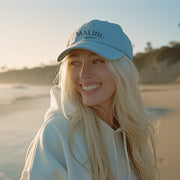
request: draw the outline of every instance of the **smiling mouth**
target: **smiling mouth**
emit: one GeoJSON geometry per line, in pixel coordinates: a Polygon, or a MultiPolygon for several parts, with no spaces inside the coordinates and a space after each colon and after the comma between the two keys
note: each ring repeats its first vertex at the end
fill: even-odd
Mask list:
{"type": "Polygon", "coordinates": [[[82,90],[85,91],[91,91],[96,89],[100,87],[102,85],[100,84],[95,84],[91,85],[88,85],[84,86],[86,85],[81,85],[82,90]]]}

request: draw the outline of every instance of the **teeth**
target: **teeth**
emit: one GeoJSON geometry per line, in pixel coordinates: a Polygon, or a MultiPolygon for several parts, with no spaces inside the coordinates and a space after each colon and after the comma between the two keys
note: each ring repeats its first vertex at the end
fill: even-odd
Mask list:
{"type": "Polygon", "coordinates": [[[87,86],[82,86],[82,89],[86,91],[94,90],[95,89],[99,87],[101,85],[91,85],[87,86]]]}

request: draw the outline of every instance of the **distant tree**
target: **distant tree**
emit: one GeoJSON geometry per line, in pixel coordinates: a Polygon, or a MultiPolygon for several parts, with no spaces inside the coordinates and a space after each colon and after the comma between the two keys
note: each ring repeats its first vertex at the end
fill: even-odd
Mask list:
{"type": "Polygon", "coordinates": [[[49,64],[52,65],[58,64],[57,63],[57,61],[55,60],[50,60],[49,64]]]}
{"type": "Polygon", "coordinates": [[[40,64],[40,67],[44,67],[45,65],[42,61],[40,64]]]}
{"type": "Polygon", "coordinates": [[[5,66],[1,66],[1,70],[6,70],[7,69],[7,65],[3,65],[5,66]]]}
{"type": "Polygon", "coordinates": [[[152,42],[148,42],[146,43],[145,52],[149,52],[153,50],[151,43],[152,42]]]}
{"type": "Polygon", "coordinates": [[[24,65],[23,70],[27,70],[29,68],[25,66],[24,65]]]}

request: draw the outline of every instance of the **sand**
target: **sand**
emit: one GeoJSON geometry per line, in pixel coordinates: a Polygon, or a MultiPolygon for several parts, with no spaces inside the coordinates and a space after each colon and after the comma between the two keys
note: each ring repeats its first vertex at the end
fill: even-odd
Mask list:
{"type": "Polygon", "coordinates": [[[30,143],[38,130],[44,119],[44,115],[49,106],[49,102],[50,98],[48,97],[40,97],[42,98],[26,99],[18,101],[12,105],[6,106],[2,109],[0,109],[0,166],[0,180],[19,180],[21,172],[24,165],[25,154],[30,143]]]}
{"type": "Polygon", "coordinates": [[[158,85],[154,86],[144,86],[143,89],[144,89],[143,94],[143,98],[147,105],[169,109],[173,110],[170,112],[165,116],[161,118],[160,122],[161,122],[159,131],[157,137],[158,154],[160,159],[161,159],[160,168],[160,172],[161,180],[179,180],[180,178],[180,139],[179,141],[180,135],[180,85],[158,85]]]}
{"type": "MultiPolygon", "coordinates": [[[[15,103],[0,110],[0,158],[1,156],[0,165],[0,180],[14,180],[19,179],[24,163],[25,154],[30,143],[43,121],[44,114],[47,109],[49,105],[49,97],[41,97],[41,98],[22,100],[15,103]]],[[[157,138],[158,150],[158,155],[161,160],[160,169],[161,180],[178,180],[180,176],[180,154],[180,143],[179,139],[180,135],[179,129],[180,125],[180,85],[150,85],[146,86],[143,86],[142,91],[143,99],[147,105],[162,111],[161,115],[164,116],[156,121],[161,123],[161,124],[157,138]],[[170,109],[172,111],[165,111],[170,109]],[[165,112],[167,113],[164,117],[165,112]]]]}

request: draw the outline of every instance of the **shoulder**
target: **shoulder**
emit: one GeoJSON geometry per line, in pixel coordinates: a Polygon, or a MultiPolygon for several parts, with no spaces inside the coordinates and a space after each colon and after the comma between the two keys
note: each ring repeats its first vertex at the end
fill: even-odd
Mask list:
{"type": "Polygon", "coordinates": [[[63,126],[64,127],[68,126],[69,122],[69,120],[62,114],[50,114],[45,120],[43,124],[44,124],[44,126],[52,127],[56,126],[61,127],[63,126]]]}
{"type": "Polygon", "coordinates": [[[26,159],[25,166],[23,171],[24,173],[28,172],[29,176],[34,177],[35,174],[38,177],[44,177],[41,179],[46,179],[47,176],[58,177],[65,173],[66,169],[66,163],[64,151],[65,148],[67,143],[66,129],[68,125],[68,120],[62,115],[51,115],[42,125],[39,130],[36,136],[33,140],[29,147],[26,155],[26,159]],[[57,170],[60,174],[58,175],[53,173],[57,170]]]}
{"type": "Polygon", "coordinates": [[[67,144],[68,140],[68,133],[67,131],[69,122],[68,121],[63,115],[57,114],[59,115],[53,114],[49,117],[49,118],[45,120],[43,124],[41,126],[35,137],[31,143],[28,150],[26,157],[26,159],[33,157],[34,160],[38,159],[45,155],[48,156],[48,154],[54,154],[54,156],[57,156],[57,152],[58,152],[59,156],[63,156],[64,152],[63,151],[63,146],[67,144]]]}
{"type": "Polygon", "coordinates": [[[66,118],[65,118],[63,114],[52,114],[47,117],[49,118],[46,118],[40,129],[40,134],[44,136],[44,138],[52,137],[53,135],[53,138],[58,138],[59,136],[60,140],[62,136],[67,136],[68,128],[69,124],[69,120],[66,118]]]}

